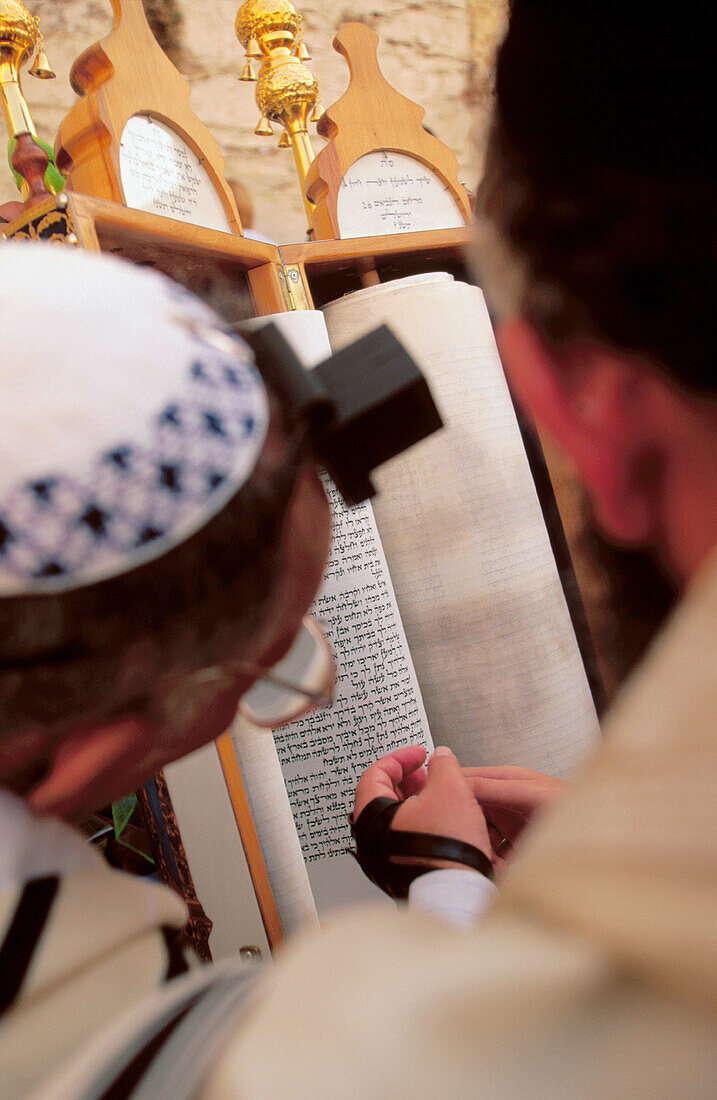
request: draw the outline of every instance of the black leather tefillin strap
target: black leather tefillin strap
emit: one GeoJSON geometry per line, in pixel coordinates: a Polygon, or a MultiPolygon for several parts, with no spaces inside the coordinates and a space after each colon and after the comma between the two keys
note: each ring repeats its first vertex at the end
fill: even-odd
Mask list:
{"type": "Polygon", "coordinates": [[[405,900],[412,880],[434,868],[421,864],[398,864],[392,861],[397,857],[405,857],[449,861],[462,864],[477,871],[492,880],[493,870],[490,858],[477,848],[464,842],[439,835],[391,829],[392,821],[401,803],[386,797],[379,797],[372,800],[363,810],[355,822],[350,818],[351,831],[356,845],[356,851],[348,849],[362,868],[364,874],[392,898],[405,900]]]}

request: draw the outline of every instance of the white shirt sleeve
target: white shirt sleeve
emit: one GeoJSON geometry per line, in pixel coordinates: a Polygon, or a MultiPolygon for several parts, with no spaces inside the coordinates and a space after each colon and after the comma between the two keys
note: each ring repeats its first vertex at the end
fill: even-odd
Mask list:
{"type": "Polygon", "coordinates": [[[439,869],[425,873],[414,880],[409,887],[408,906],[411,910],[425,913],[455,927],[467,928],[475,924],[498,892],[495,885],[485,876],[474,871],[457,869],[439,869]]]}

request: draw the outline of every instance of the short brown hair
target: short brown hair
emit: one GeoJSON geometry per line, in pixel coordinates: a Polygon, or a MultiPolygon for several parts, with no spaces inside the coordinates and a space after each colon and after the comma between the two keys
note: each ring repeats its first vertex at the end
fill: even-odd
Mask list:
{"type": "Polygon", "coordinates": [[[499,56],[496,82],[497,108],[479,204],[526,267],[521,311],[553,340],[579,335],[598,336],[661,367],[683,385],[705,392],[716,391],[713,289],[717,274],[713,128],[705,114],[715,106],[706,96],[713,63],[701,15],[656,7],[624,4],[615,23],[598,0],[515,0],[508,35],[499,56]]]}

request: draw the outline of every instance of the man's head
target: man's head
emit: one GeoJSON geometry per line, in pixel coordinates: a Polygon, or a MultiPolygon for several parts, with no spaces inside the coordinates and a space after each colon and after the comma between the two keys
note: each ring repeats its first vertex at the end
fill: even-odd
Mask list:
{"type": "Polygon", "coordinates": [[[694,11],[687,20],[679,13],[649,5],[626,5],[613,20],[603,4],[514,0],[510,29],[498,62],[496,119],[478,205],[497,231],[499,245],[487,235],[479,263],[487,291],[503,317],[497,331],[503,359],[518,399],[571,456],[589,489],[602,527],[616,540],[629,545],[656,544],[679,579],[688,581],[717,541],[717,515],[712,487],[717,456],[716,376],[712,294],[716,261],[712,126],[707,26],[694,11]]]}
{"type": "Polygon", "coordinates": [[[0,440],[0,780],[26,787],[39,783],[32,797],[36,806],[61,812],[100,803],[134,788],[158,767],[217,736],[229,725],[241,693],[288,649],[321,578],[331,528],[327,503],[315,473],[305,461],[301,435],[285,432],[281,411],[267,394],[243,346],[226,338],[213,314],[179,287],[116,261],[32,245],[1,249],[3,331],[24,333],[5,342],[6,363],[0,382],[4,426],[0,440]],[[197,670],[231,661],[248,668],[215,692],[196,695],[190,687],[197,670]],[[25,334],[21,317],[32,300],[34,333],[25,334]]]}

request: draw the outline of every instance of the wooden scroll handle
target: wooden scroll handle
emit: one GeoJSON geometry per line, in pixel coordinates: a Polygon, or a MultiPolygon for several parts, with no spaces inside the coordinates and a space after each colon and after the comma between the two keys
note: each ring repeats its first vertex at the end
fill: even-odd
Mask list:
{"type": "Polygon", "coordinates": [[[49,163],[49,158],[46,152],[35,140],[30,133],[24,133],[17,136],[15,149],[12,156],[11,163],[13,169],[23,178],[29,189],[29,195],[23,205],[23,210],[28,210],[48,198],[52,197],[45,184],[45,176],[49,163]]]}

